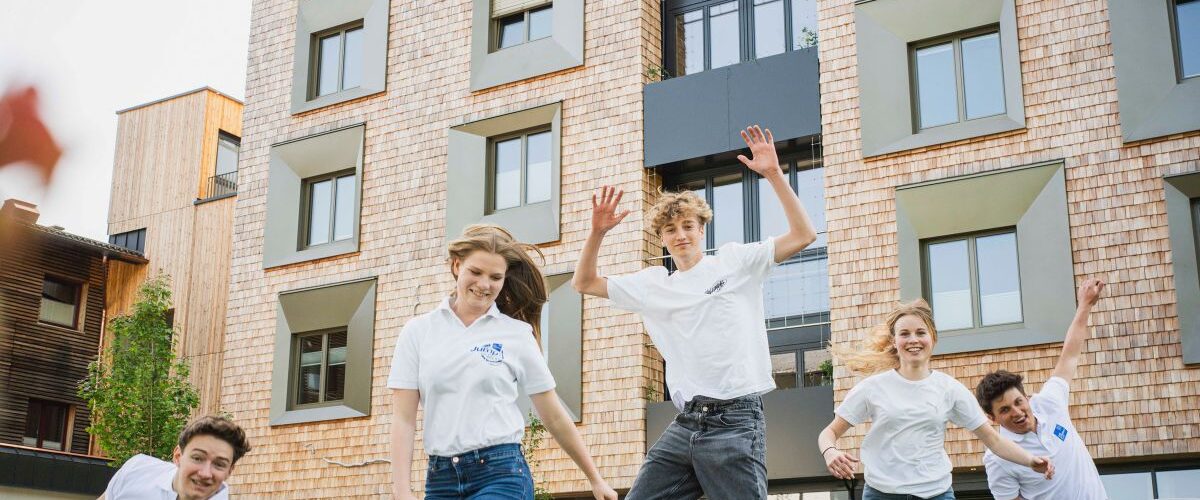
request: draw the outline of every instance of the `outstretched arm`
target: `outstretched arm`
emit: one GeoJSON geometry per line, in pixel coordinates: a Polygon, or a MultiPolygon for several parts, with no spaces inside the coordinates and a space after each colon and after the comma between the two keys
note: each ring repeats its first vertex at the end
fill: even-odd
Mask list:
{"type": "Polygon", "coordinates": [[[834,420],[819,434],[818,444],[828,469],[833,476],[842,479],[852,479],[859,460],[847,453],[842,452],[836,448],[836,440],[842,436],[852,425],[840,416],[835,416],[834,420]]]}
{"type": "Polygon", "coordinates": [[[617,494],[600,475],[573,422],[562,407],[555,391],[551,390],[529,396],[532,402],[547,429],[555,440],[580,468],[584,472],[592,487],[593,495],[596,500],[618,500],[617,494]]]}
{"type": "Polygon", "coordinates": [[[752,158],[748,158],[739,154],[738,159],[749,168],[766,179],[771,186],[782,207],[788,223],[788,232],[775,238],[775,252],[774,259],[776,263],[783,262],[802,250],[814,241],[817,235],[810,219],[797,196],[790,186],[780,166],[773,141],[773,135],[769,129],[763,130],[757,124],[742,131],[741,136],[751,151],[752,158]]]}
{"type": "Polygon", "coordinates": [[[391,428],[391,465],[393,480],[393,498],[405,500],[415,500],[416,498],[411,489],[410,478],[411,474],[416,416],[419,398],[419,391],[408,389],[392,389],[392,403],[393,419],[391,428]]]}
{"type": "Polygon", "coordinates": [[[1106,285],[1102,280],[1092,278],[1084,281],[1077,293],[1078,306],[1073,320],[1066,334],[1061,355],[1051,376],[1063,378],[1069,385],[1074,376],[1087,340],[1090,336],[1090,331],[1088,327],[1088,319],[1092,308],[1098,300],[1106,285]]]}
{"type": "Polygon", "coordinates": [[[616,209],[624,192],[610,186],[603,186],[599,193],[599,197],[594,193],[592,200],[593,210],[591,224],[592,228],[585,242],[580,256],[578,260],[572,280],[573,287],[581,293],[604,298],[608,298],[607,279],[598,274],[597,262],[600,246],[606,233],[622,221],[631,211],[626,210],[618,214],[616,209]]]}
{"type": "Polygon", "coordinates": [[[1044,475],[1047,480],[1052,479],[1054,472],[1054,467],[1048,457],[1036,457],[1010,440],[1002,437],[990,424],[985,423],[971,431],[985,446],[998,456],[1010,462],[1029,467],[1035,471],[1044,475]]]}

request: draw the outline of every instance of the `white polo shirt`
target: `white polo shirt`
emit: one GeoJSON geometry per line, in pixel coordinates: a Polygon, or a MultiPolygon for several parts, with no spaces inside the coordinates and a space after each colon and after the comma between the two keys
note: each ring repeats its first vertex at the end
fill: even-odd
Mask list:
{"type": "MultiPolygon", "coordinates": [[[[178,469],[175,464],[142,454],[138,454],[126,461],[109,482],[104,493],[106,500],[175,500],[178,495],[173,489],[172,483],[178,469]]],[[[220,489],[209,500],[228,500],[229,488],[227,484],[222,484],[220,489]]]]}
{"type": "Polygon", "coordinates": [[[424,447],[427,455],[450,456],[498,444],[520,443],[525,429],[524,416],[516,403],[521,390],[531,395],[554,389],[555,383],[529,324],[512,318],[500,312],[495,304],[468,328],[450,308],[449,299],[444,299],[435,310],[412,319],[405,324],[397,340],[388,381],[389,389],[418,389],[424,410],[424,447]]]}
{"type": "Polygon", "coordinates": [[[774,389],[765,321],[762,284],[774,265],[774,238],[761,242],[746,244],[729,243],[722,246],[715,255],[707,255],[693,268],[671,274],[662,266],[649,267],[633,274],[607,277],[608,295],[614,307],[640,314],[650,337],[665,360],[667,383],[673,403],[681,412],[686,402],[699,395],[720,399],[730,399],[751,394],[761,394],[774,389]]]}
{"type": "Polygon", "coordinates": [[[1029,406],[1036,420],[1036,431],[1018,435],[1000,426],[999,432],[1002,436],[1011,440],[1033,455],[1050,457],[1056,471],[1052,480],[1046,480],[1043,475],[998,457],[989,450],[983,456],[991,493],[999,500],[1009,500],[1020,496],[1027,500],[1103,500],[1108,498],[1093,460],[1073,424],[1069,414],[1069,385],[1063,378],[1051,377],[1044,385],[1041,391],[1029,398],[1029,406]]]}
{"type": "Polygon", "coordinates": [[[884,493],[932,497],[950,490],[952,482],[952,465],[945,450],[945,433],[947,420],[972,431],[987,423],[986,416],[966,387],[950,376],[938,371],[931,371],[929,376],[919,381],[907,380],[894,369],[866,377],[852,388],[835,413],[851,424],[857,426],[869,420],[873,422],[862,443],[861,460],[864,465],[866,484],[884,493]]]}

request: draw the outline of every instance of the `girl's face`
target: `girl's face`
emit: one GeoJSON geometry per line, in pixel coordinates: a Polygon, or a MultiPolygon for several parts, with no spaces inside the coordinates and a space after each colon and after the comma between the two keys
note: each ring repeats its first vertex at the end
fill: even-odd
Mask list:
{"type": "Polygon", "coordinates": [[[456,276],[456,300],[458,305],[467,307],[473,310],[485,310],[490,308],[495,301],[504,284],[507,267],[507,262],[501,255],[485,251],[474,251],[462,260],[454,260],[451,265],[452,271],[456,276]]]}
{"type": "Polygon", "coordinates": [[[928,362],[932,354],[933,347],[935,342],[927,324],[917,315],[905,315],[898,319],[893,328],[893,342],[901,363],[921,363],[928,362]]]}

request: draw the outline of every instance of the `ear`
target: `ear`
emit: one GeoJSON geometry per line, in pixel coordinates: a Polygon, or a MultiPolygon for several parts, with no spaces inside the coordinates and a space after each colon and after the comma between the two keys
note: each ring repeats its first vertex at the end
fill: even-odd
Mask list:
{"type": "Polygon", "coordinates": [[[458,258],[451,258],[450,265],[450,269],[452,274],[455,279],[457,279],[461,262],[458,258]]]}
{"type": "Polygon", "coordinates": [[[994,415],[990,412],[985,411],[985,414],[991,423],[996,423],[996,421],[994,415]]]}
{"type": "Polygon", "coordinates": [[[180,462],[182,451],[177,445],[173,451],[173,463],[178,466],[180,462]]]}

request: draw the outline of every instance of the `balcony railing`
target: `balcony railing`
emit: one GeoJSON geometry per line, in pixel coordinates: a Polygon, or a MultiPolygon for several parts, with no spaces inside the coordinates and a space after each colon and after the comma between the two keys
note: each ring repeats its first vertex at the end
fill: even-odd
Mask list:
{"type": "Polygon", "coordinates": [[[207,179],[204,192],[200,198],[203,201],[233,195],[237,193],[237,171],[212,176],[207,179]]]}

